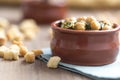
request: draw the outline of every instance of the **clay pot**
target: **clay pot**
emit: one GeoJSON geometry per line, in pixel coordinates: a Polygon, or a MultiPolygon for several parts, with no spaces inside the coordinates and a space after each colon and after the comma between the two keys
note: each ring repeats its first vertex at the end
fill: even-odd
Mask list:
{"type": "Polygon", "coordinates": [[[22,5],[23,19],[31,19],[31,18],[35,20],[36,20],[37,23],[44,24],[48,24],[59,19],[61,19],[65,17],[66,13],[66,5],[63,3],[58,3],[60,2],[53,4],[51,4],[47,1],[49,0],[22,0],[22,5]]]}
{"type": "Polygon", "coordinates": [[[53,31],[53,37],[51,41],[51,48],[53,55],[53,56],[57,56],[61,57],[62,61],[63,62],[73,64],[80,65],[95,66],[109,64],[115,61],[118,54],[119,49],[119,45],[118,32],[120,28],[120,26],[114,25],[115,28],[111,30],[100,30],[102,31],[94,30],[90,30],[82,31],[66,29],[60,28],[59,25],[60,21],[55,21],[57,22],[53,22],[51,27],[53,31]]]}

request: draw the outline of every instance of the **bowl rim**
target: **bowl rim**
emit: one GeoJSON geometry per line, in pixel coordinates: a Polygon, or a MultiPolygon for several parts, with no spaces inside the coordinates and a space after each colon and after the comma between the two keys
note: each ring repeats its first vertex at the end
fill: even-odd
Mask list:
{"type": "Polygon", "coordinates": [[[87,34],[85,33],[90,34],[98,34],[111,33],[116,32],[120,30],[120,25],[116,24],[116,27],[114,29],[110,30],[100,30],[102,31],[96,30],[77,30],[65,29],[57,26],[57,24],[61,21],[63,20],[58,20],[51,23],[51,28],[58,31],[62,32],[71,33],[76,33],[79,34],[80,33],[87,34]]]}

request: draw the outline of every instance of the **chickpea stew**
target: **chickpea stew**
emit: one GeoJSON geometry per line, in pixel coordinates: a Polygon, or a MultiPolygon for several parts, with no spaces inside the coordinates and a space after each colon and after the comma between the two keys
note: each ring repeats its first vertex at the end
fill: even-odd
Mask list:
{"type": "Polygon", "coordinates": [[[67,18],[62,21],[61,22],[60,27],[63,28],[67,29],[80,30],[110,30],[114,28],[112,23],[109,22],[111,21],[103,20],[97,20],[95,17],[91,16],[87,17],[83,16],[84,17],[74,18],[76,17],[68,18],[67,18]]]}

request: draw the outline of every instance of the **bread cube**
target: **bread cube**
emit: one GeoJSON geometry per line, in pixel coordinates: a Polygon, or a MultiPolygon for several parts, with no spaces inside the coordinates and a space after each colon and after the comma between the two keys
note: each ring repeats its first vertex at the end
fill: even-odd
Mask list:
{"type": "Polygon", "coordinates": [[[6,35],[5,30],[0,28],[0,45],[4,45],[6,43],[7,39],[6,35]]]}
{"type": "Polygon", "coordinates": [[[8,48],[15,50],[19,52],[20,50],[19,46],[14,44],[12,45],[8,48]]]}
{"type": "Polygon", "coordinates": [[[19,41],[13,40],[12,43],[18,45],[19,46],[20,45],[24,45],[22,41],[19,41]]]}
{"type": "Polygon", "coordinates": [[[9,21],[6,19],[1,17],[0,20],[0,28],[3,28],[4,29],[9,27],[10,25],[9,21]]]}
{"type": "Polygon", "coordinates": [[[59,63],[61,59],[61,58],[57,56],[54,56],[50,58],[47,64],[47,67],[50,68],[57,68],[59,63]]]}
{"type": "Polygon", "coordinates": [[[23,32],[29,31],[33,32],[37,32],[38,31],[38,27],[36,23],[33,19],[28,19],[24,20],[23,22],[21,22],[20,26],[20,30],[23,32]]]}
{"type": "Polygon", "coordinates": [[[25,37],[25,39],[30,40],[34,38],[35,38],[36,34],[34,32],[30,31],[26,31],[23,33],[25,37]]]}
{"type": "Polygon", "coordinates": [[[24,46],[23,42],[19,41],[13,41],[13,44],[15,44],[19,47],[20,51],[20,56],[24,56],[28,51],[27,47],[25,46],[24,46]]]}
{"type": "Polygon", "coordinates": [[[7,60],[13,60],[13,52],[12,51],[8,49],[8,51],[7,49],[5,53],[4,54],[4,59],[7,60]]]}
{"type": "Polygon", "coordinates": [[[24,45],[19,45],[20,51],[20,56],[24,56],[28,51],[27,47],[23,46],[24,45]]]}
{"type": "Polygon", "coordinates": [[[19,51],[18,50],[10,49],[10,50],[13,54],[13,60],[18,60],[19,58],[19,51]]]}
{"type": "Polygon", "coordinates": [[[27,52],[27,54],[25,54],[24,58],[26,62],[31,63],[33,63],[35,60],[35,54],[32,52],[27,52]]]}
{"type": "Polygon", "coordinates": [[[42,50],[32,50],[33,53],[34,51],[35,56],[38,56],[42,54],[43,53],[42,50]]]}
{"type": "Polygon", "coordinates": [[[19,51],[12,49],[8,49],[4,54],[4,59],[7,60],[18,60],[19,58],[19,51]]]}
{"type": "Polygon", "coordinates": [[[12,25],[11,28],[8,29],[7,34],[8,39],[12,41],[15,40],[19,41],[20,40],[24,40],[24,34],[23,36],[22,31],[21,33],[17,25],[12,25]]]}
{"type": "Polygon", "coordinates": [[[5,46],[1,46],[0,49],[0,57],[3,57],[5,52],[6,52],[8,48],[5,46]]]}

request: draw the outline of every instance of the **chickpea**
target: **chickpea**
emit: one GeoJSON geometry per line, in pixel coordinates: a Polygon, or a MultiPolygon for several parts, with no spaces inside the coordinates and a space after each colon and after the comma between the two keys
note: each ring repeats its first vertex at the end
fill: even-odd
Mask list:
{"type": "Polygon", "coordinates": [[[103,22],[104,24],[111,25],[111,22],[108,20],[103,20],[103,22]]]}
{"type": "Polygon", "coordinates": [[[99,30],[101,27],[99,22],[97,21],[92,21],[90,24],[92,30],[99,30]]]}
{"type": "Polygon", "coordinates": [[[86,21],[87,17],[85,16],[77,18],[77,22],[82,21],[86,21]]]}
{"type": "Polygon", "coordinates": [[[72,18],[66,18],[65,21],[68,22],[76,22],[76,18],[74,17],[70,17],[72,18]]]}
{"type": "Polygon", "coordinates": [[[70,29],[74,29],[74,25],[76,21],[76,18],[72,17],[73,18],[67,18],[63,21],[62,22],[61,28],[62,27],[63,28],[70,29]]]}
{"type": "Polygon", "coordinates": [[[102,28],[102,30],[111,30],[112,28],[112,26],[108,25],[104,25],[102,28]]]}
{"type": "Polygon", "coordinates": [[[80,21],[82,22],[77,22],[75,25],[75,29],[78,30],[85,30],[85,25],[86,25],[84,21],[80,21]]]}
{"type": "Polygon", "coordinates": [[[68,29],[71,28],[73,29],[74,27],[74,22],[63,22],[61,27],[64,28],[68,29]]]}
{"type": "Polygon", "coordinates": [[[96,18],[95,18],[92,16],[88,17],[87,16],[86,22],[92,23],[90,22],[94,21],[97,21],[96,18]]]}

